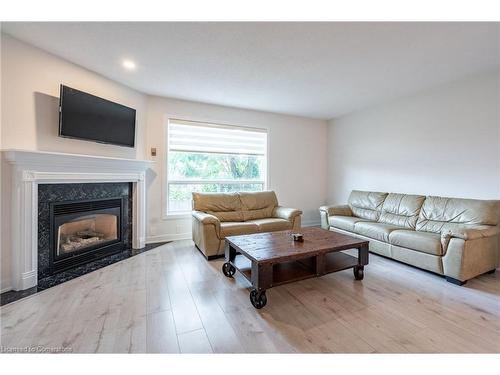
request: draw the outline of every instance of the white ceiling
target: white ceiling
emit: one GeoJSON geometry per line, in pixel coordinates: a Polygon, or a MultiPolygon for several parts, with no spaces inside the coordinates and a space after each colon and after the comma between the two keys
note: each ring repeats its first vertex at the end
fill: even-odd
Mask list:
{"type": "Polygon", "coordinates": [[[499,23],[211,23],[2,23],[4,32],[145,93],[230,106],[326,119],[333,118],[376,103],[500,66],[499,23]],[[124,70],[120,63],[126,57],[136,62],[137,70],[132,72],[124,70]]]}

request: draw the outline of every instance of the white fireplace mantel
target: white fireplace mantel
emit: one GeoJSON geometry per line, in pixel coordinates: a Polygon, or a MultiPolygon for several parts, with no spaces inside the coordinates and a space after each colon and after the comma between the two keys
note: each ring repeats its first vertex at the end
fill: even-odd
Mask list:
{"type": "Polygon", "coordinates": [[[141,248],[145,246],[146,223],[146,192],[145,177],[147,169],[151,167],[153,161],[145,160],[113,158],[84,155],[18,150],[2,150],[4,160],[10,165],[11,189],[10,209],[11,215],[11,239],[10,243],[12,263],[12,290],[23,290],[37,285],[38,241],[38,184],[83,183],[128,182],[133,183],[133,225],[132,244],[133,248],[141,248]]]}

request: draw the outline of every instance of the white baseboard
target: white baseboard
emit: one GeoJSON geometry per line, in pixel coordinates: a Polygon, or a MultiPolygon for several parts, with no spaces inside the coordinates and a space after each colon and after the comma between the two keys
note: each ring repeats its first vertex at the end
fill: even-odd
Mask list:
{"type": "Polygon", "coordinates": [[[304,222],[300,225],[303,227],[309,227],[320,226],[321,224],[321,222],[319,221],[307,221],[309,222],[304,222]]]}
{"type": "MultiPolygon", "coordinates": [[[[161,242],[175,241],[180,240],[188,240],[192,238],[192,232],[187,232],[189,233],[171,234],[160,235],[148,236],[146,239],[146,243],[149,244],[161,242]]],[[[320,221],[312,221],[303,223],[302,224],[303,227],[309,227],[320,226],[320,221]]]]}
{"type": "Polygon", "coordinates": [[[191,231],[190,233],[170,234],[162,235],[148,236],[146,240],[147,245],[148,244],[161,242],[165,242],[179,240],[186,240],[191,239],[192,235],[191,231]]]}
{"type": "Polygon", "coordinates": [[[0,289],[0,294],[6,292],[10,291],[13,289],[11,288],[13,287],[10,286],[0,289]]]}
{"type": "Polygon", "coordinates": [[[18,290],[23,290],[31,288],[37,285],[38,281],[38,277],[37,272],[36,270],[30,270],[32,271],[25,272],[21,274],[21,278],[17,284],[18,290]]]}

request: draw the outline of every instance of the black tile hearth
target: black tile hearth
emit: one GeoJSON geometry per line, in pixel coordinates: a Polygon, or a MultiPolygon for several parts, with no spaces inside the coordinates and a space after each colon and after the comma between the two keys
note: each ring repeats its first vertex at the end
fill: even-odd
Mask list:
{"type": "Polygon", "coordinates": [[[147,244],[143,249],[127,249],[123,251],[74,268],[70,270],[61,272],[54,275],[48,276],[38,280],[38,286],[22,291],[10,291],[0,294],[0,306],[13,302],[62,283],[81,276],[117,262],[153,249],[168,243],[169,242],[160,242],[162,243],[147,244]]]}

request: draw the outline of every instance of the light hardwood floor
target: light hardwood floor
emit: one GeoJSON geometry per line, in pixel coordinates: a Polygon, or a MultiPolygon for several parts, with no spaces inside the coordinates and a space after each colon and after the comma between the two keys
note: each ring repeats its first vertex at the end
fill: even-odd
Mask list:
{"type": "Polygon", "coordinates": [[[281,286],[267,291],[268,303],[264,309],[255,311],[248,299],[248,283],[240,275],[228,280],[220,271],[223,260],[207,262],[189,241],[177,241],[117,263],[1,308],[1,345],[5,347],[20,347],[36,345],[47,347],[70,347],[75,352],[163,352],[167,353],[254,352],[316,352],[353,353],[392,352],[500,352],[500,274],[485,275],[470,281],[464,288],[452,285],[440,277],[372,254],[363,281],[355,281],[351,270],[281,286]]]}

